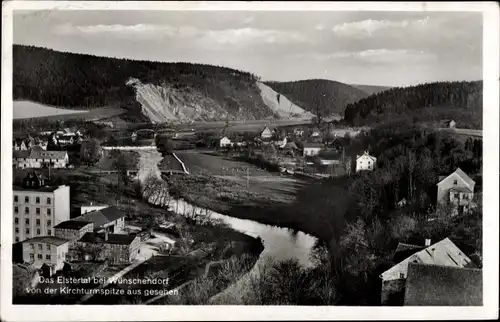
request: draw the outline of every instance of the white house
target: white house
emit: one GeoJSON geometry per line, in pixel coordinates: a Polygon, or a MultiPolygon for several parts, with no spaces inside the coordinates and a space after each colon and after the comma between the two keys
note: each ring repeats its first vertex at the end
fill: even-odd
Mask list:
{"type": "Polygon", "coordinates": [[[440,180],[437,184],[438,191],[437,194],[437,203],[443,205],[449,203],[455,205],[457,209],[462,207],[462,210],[467,211],[473,206],[472,200],[474,196],[474,192],[475,182],[464,172],[458,167],[456,171],[445,177],[440,177],[440,180]]]}
{"type": "Polygon", "coordinates": [[[366,151],[361,155],[357,155],[356,162],[356,172],[366,170],[370,171],[374,169],[375,167],[377,158],[370,155],[369,155],[368,151],[366,151]]]}
{"type": "Polygon", "coordinates": [[[273,132],[270,130],[268,126],[265,126],[260,135],[262,139],[269,139],[273,136],[273,132]]]}
{"type": "Polygon", "coordinates": [[[224,137],[220,139],[219,144],[221,148],[226,148],[232,146],[232,142],[231,141],[228,137],[224,136],[224,137]]]}
{"type": "Polygon", "coordinates": [[[69,161],[68,155],[66,151],[47,151],[37,146],[29,150],[21,151],[13,151],[13,166],[17,168],[40,168],[45,167],[60,168],[64,168],[68,165],[69,161]]]}
{"type": "Polygon", "coordinates": [[[307,142],[303,144],[303,156],[313,156],[318,155],[321,150],[323,149],[323,145],[321,143],[307,142]]]}

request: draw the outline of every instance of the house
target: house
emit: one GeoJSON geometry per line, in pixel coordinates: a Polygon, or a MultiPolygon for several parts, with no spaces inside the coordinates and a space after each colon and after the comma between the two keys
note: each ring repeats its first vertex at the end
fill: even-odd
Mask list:
{"type": "Polygon", "coordinates": [[[26,144],[24,139],[14,139],[13,142],[13,150],[18,151],[20,150],[23,151],[27,150],[26,144]]]}
{"type": "Polygon", "coordinates": [[[113,233],[119,233],[123,231],[125,222],[125,218],[126,214],[114,206],[88,212],[81,215],[73,219],[74,220],[90,222],[94,223],[94,231],[100,233],[98,232],[107,231],[113,233]]]}
{"type": "Polygon", "coordinates": [[[396,206],[397,204],[397,208],[403,208],[407,206],[407,202],[406,198],[401,199],[399,202],[397,202],[396,206]]]}
{"type": "Polygon", "coordinates": [[[467,212],[474,207],[472,200],[474,196],[474,190],[475,182],[458,167],[454,172],[447,176],[440,176],[439,181],[437,184],[437,203],[441,205],[451,203],[455,208],[454,214],[456,214],[459,210],[467,212]]]}
{"type": "Polygon", "coordinates": [[[37,146],[29,150],[25,150],[13,151],[13,167],[18,168],[40,168],[45,167],[60,168],[66,168],[70,160],[66,151],[47,151],[37,146]]]}
{"type": "Polygon", "coordinates": [[[408,274],[408,265],[411,263],[415,264],[436,265],[462,268],[475,267],[471,259],[466,256],[448,237],[430,246],[430,240],[426,241],[427,246],[421,250],[414,253],[381,274],[382,283],[381,304],[390,304],[396,302],[400,302],[400,298],[404,291],[408,274]]]}
{"type": "Polygon", "coordinates": [[[94,223],[90,222],[75,220],[68,220],[58,224],[58,225],[54,226],[55,236],[59,238],[65,239],[69,241],[69,248],[72,248],[77,240],[79,240],[85,233],[89,232],[93,232],[94,228],[94,223]]]}
{"type": "Polygon", "coordinates": [[[408,267],[408,274],[405,287],[404,306],[483,306],[483,278],[481,269],[458,267],[410,263],[408,267]]]}
{"type": "Polygon", "coordinates": [[[362,155],[357,155],[356,162],[356,172],[367,170],[370,171],[374,169],[376,165],[376,162],[377,158],[372,156],[367,152],[369,151],[365,151],[362,155]]]}
{"type": "Polygon", "coordinates": [[[293,131],[294,136],[298,137],[302,137],[304,134],[304,130],[297,128],[296,127],[293,131]]]}
{"type": "Polygon", "coordinates": [[[33,267],[40,270],[45,264],[49,269],[49,275],[52,275],[63,268],[67,252],[68,254],[68,240],[52,236],[41,236],[28,239],[22,242],[23,256],[23,261],[29,263],[33,267]]]}
{"type": "Polygon", "coordinates": [[[453,120],[444,120],[441,122],[442,126],[449,128],[455,128],[456,126],[456,122],[453,120]]]}
{"type": "Polygon", "coordinates": [[[321,133],[319,129],[318,128],[314,128],[311,132],[311,138],[319,138],[321,135],[321,133]]]}
{"type": "Polygon", "coordinates": [[[220,139],[219,144],[220,147],[223,148],[227,148],[232,146],[232,143],[230,139],[226,136],[224,136],[224,137],[220,139]]]}
{"type": "Polygon", "coordinates": [[[397,247],[394,253],[392,261],[398,263],[426,247],[430,247],[430,239],[426,239],[425,242],[425,246],[419,245],[415,245],[403,243],[400,242],[397,247]]]}
{"type": "Polygon", "coordinates": [[[73,145],[75,142],[75,135],[71,134],[62,134],[57,137],[59,144],[64,145],[73,145]]]}
{"type": "MultiPolygon", "coordinates": [[[[82,249],[85,253],[85,248],[90,245],[97,246],[101,249],[96,259],[99,260],[108,260],[114,264],[127,264],[133,261],[139,253],[140,243],[140,239],[137,235],[133,234],[128,235],[124,234],[115,234],[105,231],[101,233],[91,232],[85,233],[76,243],[76,247],[82,249]]],[[[84,252],[83,256],[85,260],[87,256],[84,252]]]]}
{"type": "Polygon", "coordinates": [[[340,140],[336,135],[332,141],[327,143],[327,147],[334,150],[338,150],[339,151],[344,149],[344,147],[340,140]]]}
{"type": "Polygon", "coordinates": [[[137,136],[138,136],[136,131],[134,131],[131,135],[130,137],[132,142],[135,142],[137,140],[137,136]]]}
{"type": "Polygon", "coordinates": [[[286,146],[287,142],[287,137],[285,137],[281,140],[277,140],[273,142],[277,147],[278,145],[278,148],[282,149],[286,146]]]}
{"type": "Polygon", "coordinates": [[[321,165],[339,165],[343,162],[344,156],[344,155],[343,151],[333,150],[323,150],[325,151],[320,151],[320,153],[316,156],[318,156],[318,160],[321,165]]]}
{"type": "Polygon", "coordinates": [[[53,227],[63,221],[69,220],[70,214],[70,187],[65,185],[57,186],[40,186],[40,179],[38,177],[31,180],[25,180],[22,187],[13,186],[13,210],[14,214],[13,227],[14,232],[13,236],[16,243],[30,238],[42,236],[53,236],[54,232],[53,227]]]}
{"type": "Polygon", "coordinates": [[[274,133],[270,129],[268,126],[265,126],[263,130],[261,131],[260,135],[261,139],[268,139],[272,138],[272,137],[274,133]]]}
{"type": "Polygon", "coordinates": [[[92,202],[91,201],[89,205],[82,205],[80,208],[81,211],[80,212],[81,215],[98,210],[100,210],[109,207],[109,205],[101,204],[95,204],[92,202]]]}
{"type": "Polygon", "coordinates": [[[323,144],[319,143],[309,142],[307,142],[303,144],[303,156],[314,156],[319,154],[319,153],[323,148],[323,144]]]}

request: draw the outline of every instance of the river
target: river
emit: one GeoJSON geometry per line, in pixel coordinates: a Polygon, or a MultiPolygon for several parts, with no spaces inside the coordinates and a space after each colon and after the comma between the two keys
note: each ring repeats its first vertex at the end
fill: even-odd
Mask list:
{"type": "MultiPolygon", "coordinates": [[[[257,274],[260,266],[271,261],[276,261],[290,259],[295,259],[304,266],[311,266],[312,264],[309,257],[316,238],[299,231],[295,233],[291,230],[285,228],[275,227],[259,223],[255,221],[241,219],[228,216],[195,206],[183,200],[170,200],[169,208],[179,214],[192,213],[192,212],[210,215],[214,219],[219,219],[235,230],[255,238],[260,237],[262,241],[264,248],[253,269],[239,281],[212,299],[215,304],[222,296],[238,297],[246,287],[245,284],[249,282],[250,278],[253,274],[257,274]]],[[[138,178],[143,183],[150,174],[161,179],[158,163],[162,160],[161,154],[154,149],[150,150],[137,150],[140,156],[138,178]]]]}

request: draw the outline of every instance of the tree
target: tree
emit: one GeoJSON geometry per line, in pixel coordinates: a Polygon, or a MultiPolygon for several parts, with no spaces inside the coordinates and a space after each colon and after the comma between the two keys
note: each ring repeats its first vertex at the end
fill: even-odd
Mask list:
{"type": "Polygon", "coordinates": [[[156,137],[156,145],[158,150],[163,154],[171,154],[174,152],[174,148],[173,143],[167,136],[163,135],[159,135],[157,136],[156,137]]]}
{"type": "Polygon", "coordinates": [[[82,142],[81,147],[80,153],[80,157],[82,162],[87,164],[94,165],[100,160],[103,154],[103,151],[99,141],[96,139],[92,138],[87,141],[82,142]]]}

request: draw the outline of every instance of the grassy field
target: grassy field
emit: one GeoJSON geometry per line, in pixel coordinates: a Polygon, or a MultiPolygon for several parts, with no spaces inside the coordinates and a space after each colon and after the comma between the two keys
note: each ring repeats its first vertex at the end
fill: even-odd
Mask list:
{"type": "Polygon", "coordinates": [[[13,120],[23,120],[36,118],[37,119],[43,119],[48,121],[65,120],[78,120],[82,119],[89,120],[96,120],[114,117],[125,113],[125,110],[118,108],[97,108],[85,110],[77,110],[63,109],[29,101],[15,101],[13,104],[13,120]]]}
{"type": "Polygon", "coordinates": [[[228,175],[245,176],[247,175],[247,169],[250,176],[263,175],[272,175],[264,170],[246,162],[233,160],[209,151],[204,152],[200,151],[188,150],[190,151],[179,151],[175,154],[181,159],[192,174],[228,175]]]}

